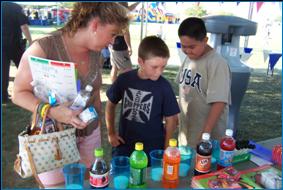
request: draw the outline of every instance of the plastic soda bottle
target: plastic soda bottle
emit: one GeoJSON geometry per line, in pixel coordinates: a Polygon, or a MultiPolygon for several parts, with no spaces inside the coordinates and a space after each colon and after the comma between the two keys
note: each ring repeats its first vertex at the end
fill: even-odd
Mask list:
{"type": "Polygon", "coordinates": [[[101,148],[96,148],[94,152],[94,154],[96,158],[94,163],[91,167],[90,172],[90,177],[89,181],[91,188],[104,188],[108,186],[109,182],[109,169],[104,159],[103,158],[103,149],[101,148]]]}
{"type": "Polygon", "coordinates": [[[203,133],[201,142],[197,145],[196,152],[196,159],[194,173],[195,176],[198,175],[209,173],[211,168],[212,147],[212,144],[210,140],[210,134],[208,133],[203,133]]]}
{"type": "Polygon", "coordinates": [[[146,154],[143,150],[143,143],[139,142],[138,141],[135,145],[135,152],[134,150],[130,157],[130,173],[129,184],[129,188],[146,188],[146,170],[148,163],[148,159],[146,154]]]}
{"type": "Polygon", "coordinates": [[[233,137],[233,130],[231,129],[226,129],[225,133],[225,137],[221,139],[220,146],[220,156],[219,161],[217,166],[217,170],[221,169],[225,167],[231,166],[232,164],[233,156],[236,145],[236,143],[233,137]]]}
{"type": "Polygon", "coordinates": [[[177,147],[177,140],[175,139],[170,139],[169,142],[169,147],[167,147],[164,153],[163,160],[163,172],[162,183],[164,188],[177,188],[177,187],[179,183],[179,167],[181,159],[180,152],[178,148],[177,147]]]}
{"type": "Polygon", "coordinates": [[[282,166],[282,145],[280,144],[276,145],[272,148],[272,161],[280,166],[282,166]]]}
{"type": "Polygon", "coordinates": [[[86,105],[91,95],[91,90],[92,92],[93,88],[91,85],[87,85],[84,90],[81,90],[73,102],[70,108],[74,110],[82,109],[85,108],[86,105]]]}

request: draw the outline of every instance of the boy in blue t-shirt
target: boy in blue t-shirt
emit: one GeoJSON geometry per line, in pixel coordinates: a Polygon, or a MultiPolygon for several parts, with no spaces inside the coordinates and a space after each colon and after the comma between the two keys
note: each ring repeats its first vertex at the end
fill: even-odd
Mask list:
{"type": "Polygon", "coordinates": [[[120,155],[129,156],[134,150],[134,146],[136,142],[142,142],[144,145],[144,150],[149,157],[149,151],[157,149],[164,149],[168,146],[169,140],[172,136],[178,124],[178,113],[180,112],[175,95],[170,84],[165,78],[161,76],[168,61],[169,57],[169,49],[163,40],[155,36],[150,36],[143,39],[139,45],[138,56],[139,69],[137,69],[121,74],[118,78],[107,91],[108,100],[106,106],[105,116],[108,133],[108,140],[113,147],[112,156],[116,156],[120,155]],[[122,100],[119,124],[119,132],[115,132],[115,109],[120,100],[122,100]],[[165,124],[162,123],[164,118],[165,124]]]}

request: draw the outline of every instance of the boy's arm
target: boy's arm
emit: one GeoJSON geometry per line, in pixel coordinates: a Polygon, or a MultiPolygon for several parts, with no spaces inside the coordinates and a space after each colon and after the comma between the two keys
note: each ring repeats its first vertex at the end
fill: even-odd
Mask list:
{"type": "Polygon", "coordinates": [[[102,115],[102,106],[100,94],[100,89],[98,88],[99,89],[95,89],[93,93],[94,93],[94,106],[96,109],[98,116],[99,120],[98,122],[98,126],[100,126],[101,128],[102,123],[102,119],[101,121],[102,115]]]}
{"type": "Polygon", "coordinates": [[[178,125],[178,114],[175,115],[167,117],[165,117],[165,132],[166,130],[165,138],[164,149],[166,149],[168,147],[169,143],[169,139],[173,137],[172,136],[174,132],[178,125]]]}
{"type": "Polygon", "coordinates": [[[105,115],[107,131],[108,131],[108,135],[115,134],[115,129],[114,125],[115,119],[115,111],[116,105],[112,103],[112,102],[108,100],[106,104],[105,115]]]}
{"type": "Polygon", "coordinates": [[[203,132],[211,133],[211,132],[215,126],[223,112],[224,109],[226,105],[226,103],[222,102],[214,102],[211,107],[207,118],[203,127],[203,131],[201,132],[205,133],[203,132]]]}
{"type": "Polygon", "coordinates": [[[106,104],[105,115],[107,131],[108,131],[108,139],[111,145],[115,147],[119,145],[121,140],[122,143],[125,143],[123,139],[119,136],[116,134],[115,129],[115,112],[116,104],[112,103],[109,99],[106,104]]]}

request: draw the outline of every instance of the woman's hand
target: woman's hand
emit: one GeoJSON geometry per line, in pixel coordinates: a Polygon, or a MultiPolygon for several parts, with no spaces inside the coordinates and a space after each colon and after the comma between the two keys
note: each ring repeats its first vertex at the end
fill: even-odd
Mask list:
{"type": "Polygon", "coordinates": [[[78,118],[78,115],[83,111],[81,110],[73,110],[69,108],[68,104],[61,104],[61,105],[54,107],[51,108],[49,112],[49,116],[59,122],[67,124],[71,124],[73,126],[78,129],[83,129],[88,125],[82,121],[78,118]]]}

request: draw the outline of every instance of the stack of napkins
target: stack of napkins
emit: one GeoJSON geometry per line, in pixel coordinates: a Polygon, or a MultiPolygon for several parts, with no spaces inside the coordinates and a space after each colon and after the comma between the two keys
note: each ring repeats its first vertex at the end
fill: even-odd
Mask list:
{"type": "Polygon", "coordinates": [[[227,188],[232,189],[238,189],[243,188],[238,184],[238,180],[240,177],[240,173],[235,168],[231,166],[218,171],[202,175],[196,176],[192,178],[192,182],[191,184],[192,188],[203,189],[201,188],[206,189],[210,188],[217,189],[227,188]]]}

